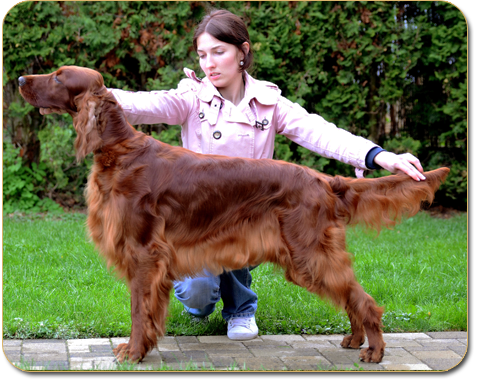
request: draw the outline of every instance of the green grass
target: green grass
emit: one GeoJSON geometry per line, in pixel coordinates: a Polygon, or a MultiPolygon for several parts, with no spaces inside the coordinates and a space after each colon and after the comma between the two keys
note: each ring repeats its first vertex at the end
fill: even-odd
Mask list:
{"type": "MultiPolygon", "coordinates": [[[[5,338],[65,338],[129,336],[131,323],[130,318],[129,292],[124,283],[107,270],[103,261],[87,238],[84,224],[85,216],[80,214],[65,214],[60,218],[23,216],[3,217],[3,329],[5,338]]],[[[359,229],[348,230],[349,251],[354,254],[356,276],[364,288],[386,310],[383,319],[386,332],[467,330],[467,215],[462,213],[447,220],[432,218],[424,212],[389,230],[384,230],[379,236],[359,229]]],[[[312,334],[343,333],[349,331],[349,322],[345,313],[337,311],[335,307],[285,280],[282,274],[271,265],[262,265],[253,271],[253,290],[257,292],[259,299],[256,317],[261,334],[312,334]]],[[[221,301],[207,324],[193,324],[176,299],[172,298],[167,328],[168,335],[210,335],[226,333],[226,325],[221,316],[221,301]]]]}

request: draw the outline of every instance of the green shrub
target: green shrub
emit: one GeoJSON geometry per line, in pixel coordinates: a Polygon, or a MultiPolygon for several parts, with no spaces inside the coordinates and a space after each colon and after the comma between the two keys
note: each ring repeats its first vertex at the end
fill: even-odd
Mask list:
{"type": "Polygon", "coordinates": [[[63,211],[60,206],[50,199],[46,198],[42,199],[38,196],[38,192],[42,190],[46,180],[46,166],[43,162],[38,165],[36,163],[32,163],[31,167],[24,166],[20,153],[21,148],[15,148],[15,146],[7,141],[3,141],[3,213],[8,214],[17,211],[39,212],[46,211],[56,212],[57,211],[63,211]]]}
{"type": "MultiPolygon", "coordinates": [[[[41,188],[28,191],[40,197],[49,196],[57,200],[83,204],[83,186],[91,159],[74,166],[71,157],[71,118],[64,116],[44,117],[19,97],[17,78],[25,73],[48,73],[62,65],[72,64],[94,68],[101,72],[108,87],[135,90],[161,90],[175,88],[184,75],[182,68],[189,67],[202,76],[197,56],[191,45],[195,26],[211,7],[229,9],[244,19],[249,30],[256,61],[250,73],[255,77],[276,83],[286,97],[352,133],[368,138],[395,152],[411,151],[420,159],[425,170],[446,165],[453,170],[438,196],[441,204],[463,209],[467,206],[467,23],[461,12],[452,4],[437,1],[311,2],[162,2],[137,1],[133,2],[20,2],[5,16],[3,32],[4,137],[23,149],[23,164],[31,170],[34,162],[47,173],[48,181],[41,188]]],[[[277,138],[275,157],[306,165],[328,173],[355,176],[352,167],[320,157],[287,140],[277,138]]],[[[144,131],[159,135],[169,142],[180,143],[179,128],[159,125],[139,127],[144,131]]],[[[26,170],[18,175],[24,179],[30,172],[26,170]]]]}

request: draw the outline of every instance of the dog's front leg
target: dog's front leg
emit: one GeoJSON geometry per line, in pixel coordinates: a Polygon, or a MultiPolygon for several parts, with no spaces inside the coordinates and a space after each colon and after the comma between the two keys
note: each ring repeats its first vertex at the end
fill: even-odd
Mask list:
{"type": "Polygon", "coordinates": [[[120,344],[113,351],[119,362],[129,361],[135,363],[136,363],[142,360],[149,350],[147,346],[148,342],[145,342],[145,312],[145,301],[144,303],[145,294],[143,286],[138,282],[138,278],[134,278],[130,283],[131,295],[131,317],[132,323],[130,339],[128,344],[124,343],[120,344]]]}
{"type": "Polygon", "coordinates": [[[168,273],[169,258],[166,246],[157,245],[150,248],[148,252],[139,257],[138,263],[131,267],[130,277],[131,303],[131,313],[132,327],[130,339],[128,344],[121,344],[113,350],[119,362],[128,361],[135,363],[141,361],[152,348],[156,346],[158,337],[164,337],[166,319],[169,301],[169,295],[172,288],[172,282],[168,273]]]}

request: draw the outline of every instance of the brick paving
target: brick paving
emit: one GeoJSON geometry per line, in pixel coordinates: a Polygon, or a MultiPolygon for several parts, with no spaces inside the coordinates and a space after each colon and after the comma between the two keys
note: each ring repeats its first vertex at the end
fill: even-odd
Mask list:
{"type": "MultiPolygon", "coordinates": [[[[329,370],[340,371],[344,370],[367,371],[449,371],[462,362],[467,350],[467,332],[436,332],[432,333],[419,333],[383,334],[387,344],[384,357],[381,363],[364,363],[359,360],[359,350],[340,348],[341,335],[264,335],[249,341],[231,341],[225,336],[192,336],[166,337],[159,342],[157,347],[148,354],[140,364],[126,367],[141,370],[183,370],[270,371],[310,371],[329,370]]],[[[106,338],[104,339],[37,340],[3,340],[3,348],[6,358],[20,370],[50,370],[54,371],[75,370],[116,370],[118,366],[112,350],[120,343],[128,342],[128,338],[106,338]]]]}

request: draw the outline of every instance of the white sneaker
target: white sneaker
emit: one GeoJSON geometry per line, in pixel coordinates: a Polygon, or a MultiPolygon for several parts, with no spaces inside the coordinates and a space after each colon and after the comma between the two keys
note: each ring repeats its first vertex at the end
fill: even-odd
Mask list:
{"type": "Polygon", "coordinates": [[[258,328],[255,321],[255,317],[237,317],[235,318],[231,318],[228,322],[228,326],[227,335],[229,339],[234,340],[248,340],[256,338],[258,335],[258,328]]]}

